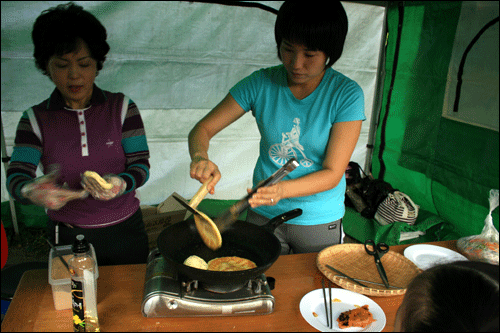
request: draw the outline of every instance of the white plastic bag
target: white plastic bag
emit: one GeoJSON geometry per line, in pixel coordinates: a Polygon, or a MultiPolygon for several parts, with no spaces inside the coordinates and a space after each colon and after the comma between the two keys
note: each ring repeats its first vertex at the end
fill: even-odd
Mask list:
{"type": "Polygon", "coordinates": [[[495,190],[491,189],[489,198],[490,210],[488,215],[485,220],[485,224],[481,233],[482,234],[460,238],[457,242],[457,247],[469,260],[480,261],[498,265],[499,263],[499,233],[493,225],[492,212],[495,208],[499,206],[499,189],[495,190]]]}

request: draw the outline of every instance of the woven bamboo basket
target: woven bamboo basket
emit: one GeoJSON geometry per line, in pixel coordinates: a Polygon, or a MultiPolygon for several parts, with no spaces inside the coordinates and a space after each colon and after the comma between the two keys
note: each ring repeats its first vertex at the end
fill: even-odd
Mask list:
{"type": "Polygon", "coordinates": [[[367,289],[345,278],[340,277],[339,274],[327,268],[325,263],[353,278],[379,283],[383,283],[375,264],[374,257],[365,252],[364,244],[340,244],[326,248],[319,253],[317,257],[317,267],[328,279],[342,288],[362,294],[373,296],[393,296],[405,294],[407,287],[414,277],[422,271],[415,264],[405,257],[391,250],[382,256],[381,261],[386,273],[391,286],[401,287],[403,289],[387,288],[366,282],[361,282],[368,287],[367,289]]]}

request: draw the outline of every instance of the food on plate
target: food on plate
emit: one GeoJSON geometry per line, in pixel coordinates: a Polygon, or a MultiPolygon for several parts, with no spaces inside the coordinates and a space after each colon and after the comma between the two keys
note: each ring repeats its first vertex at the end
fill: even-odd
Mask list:
{"type": "Polygon", "coordinates": [[[208,270],[217,271],[237,271],[251,269],[257,267],[257,266],[253,261],[239,257],[233,256],[231,257],[222,257],[213,259],[208,262],[208,270]]]}
{"type": "Polygon", "coordinates": [[[195,255],[191,255],[193,256],[189,256],[184,262],[184,266],[185,265],[199,269],[206,270],[208,269],[208,265],[206,261],[200,257],[195,255]]]}
{"type": "Polygon", "coordinates": [[[318,317],[318,314],[314,312],[312,312],[312,313],[314,317],[318,317]]]}
{"type": "Polygon", "coordinates": [[[340,299],[336,298],[335,298],[331,301],[334,302],[342,302],[340,299]]]}
{"type": "Polygon", "coordinates": [[[374,319],[372,314],[369,310],[368,304],[348,311],[342,312],[339,316],[337,320],[338,324],[341,329],[352,327],[360,327],[364,328],[376,320],[374,319]]]}
{"type": "Polygon", "coordinates": [[[85,177],[93,178],[95,180],[105,189],[109,190],[109,189],[113,188],[114,185],[105,181],[98,173],[91,171],[85,171],[84,174],[85,177]]]}

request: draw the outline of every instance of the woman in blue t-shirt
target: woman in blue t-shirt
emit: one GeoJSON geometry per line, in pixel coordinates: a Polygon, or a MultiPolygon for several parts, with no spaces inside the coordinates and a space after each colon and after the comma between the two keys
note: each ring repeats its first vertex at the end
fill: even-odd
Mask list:
{"type": "Polygon", "coordinates": [[[273,217],[295,208],[301,208],[304,214],[278,227],[275,232],[282,244],[282,254],[291,253],[315,252],[331,245],[342,243],[343,234],[341,222],[344,215],[345,179],[344,174],[360,134],[361,124],[365,119],[363,92],[357,83],[331,68],[341,55],[347,32],[347,16],[340,2],[329,3],[327,8],[312,6],[306,2],[286,1],[280,9],[274,26],[279,58],[283,65],[262,69],[253,73],[235,85],[226,97],[193,128],[189,135],[189,150],[192,160],[190,168],[190,176],[202,182],[214,176],[208,187],[211,193],[221,176],[217,166],[208,156],[209,141],[213,136],[251,110],[256,120],[261,136],[259,157],[253,174],[253,185],[265,179],[294,156],[301,165],[278,184],[260,189],[249,201],[248,221],[261,225],[273,217]]]}

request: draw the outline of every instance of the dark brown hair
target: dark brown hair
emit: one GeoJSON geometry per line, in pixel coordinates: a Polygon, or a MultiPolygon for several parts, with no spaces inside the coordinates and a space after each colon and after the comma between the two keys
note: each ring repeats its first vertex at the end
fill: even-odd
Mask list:
{"type": "Polygon", "coordinates": [[[405,295],[403,311],[400,315],[401,325],[401,330],[407,332],[491,332],[498,332],[499,326],[499,266],[480,262],[466,261],[459,261],[453,263],[436,266],[425,271],[418,275],[410,284],[405,295]]]}
{"type": "Polygon", "coordinates": [[[40,15],[35,21],[32,32],[32,38],[34,45],[34,54],[36,66],[46,75],[48,75],[46,68],[49,60],[54,54],[59,56],[76,51],[78,44],[78,40],[81,39],[87,44],[92,58],[97,61],[97,70],[101,70],[107,54],[110,48],[106,41],[107,37],[106,29],[92,14],[86,11],[82,7],[70,2],[70,3],[59,5],[44,11],[40,15]]]}
{"type": "Polygon", "coordinates": [[[275,38],[278,50],[278,56],[281,60],[280,48],[282,40],[285,39],[291,42],[303,44],[309,49],[323,51],[329,59],[325,67],[331,67],[340,57],[342,53],[348,29],[348,19],[345,11],[340,1],[334,1],[319,3],[312,1],[286,1],[279,10],[275,25],[275,38]]]}

